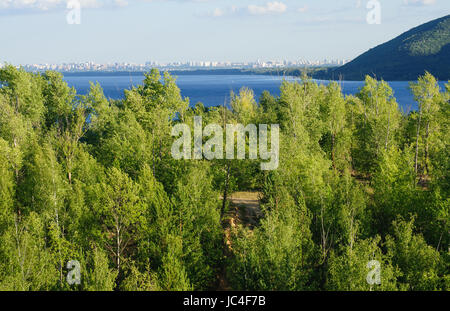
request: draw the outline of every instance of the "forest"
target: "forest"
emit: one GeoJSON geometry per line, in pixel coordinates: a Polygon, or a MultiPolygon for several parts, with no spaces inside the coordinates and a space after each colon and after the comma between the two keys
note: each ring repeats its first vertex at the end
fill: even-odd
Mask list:
{"type": "Polygon", "coordinates": [[[282,82],[279,97],[265,92],[258,98],[246,87],[231,96],[230,102],[223,106],[206,108],[202,103],[192,104],[182,97],[175,78],[156,69],[147,74],[142,84],[125,91],[122,100],[106,99],[100,85],[92,83],[87,95],[79,95],[64,82],[62,74],[56,72],[34,73],[6,65],[0,71],[0,291],[194,291],[227,289],[261,291],[446,291],[450,289],[449,165],[450,83],[442,90],[433,76],[427,72],[409,86],[420,108],[408,114],[402,112],[388,83],[367,76],[364,85],[356,96],[344,96],[338,82],[319,84],[305,75],[295,82],[282,82]],[[173,140],[170,129],[179,122],[193,126],[194,116],[201,116],[204,124],[280,124],[279,168],[268,172],[260,169],[261,160],[175,160],[170,153],[173,140]],[[239,210],[229,198],[239,192],[258,196],[259,213],[251,225],[238,219],[239,210]],[[367,278],[372,260],[379,263],[380,281],[372,284],[367,278]],[[78,282],[69,282],[77,267],[78,282]]]}

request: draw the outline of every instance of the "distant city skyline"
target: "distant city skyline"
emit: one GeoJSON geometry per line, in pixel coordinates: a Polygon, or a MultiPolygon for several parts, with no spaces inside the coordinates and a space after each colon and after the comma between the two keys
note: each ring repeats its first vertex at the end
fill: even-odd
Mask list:
{"type": "MultiPolygon", "coordinates": [[[[12,64],[18,67],[22,67],[29,71],[40,71],[53,70],[65,72],[90,71],[144,71],[152,69],[151,68],[172,69],[249,69],[274,68],[301,67],[330,66],[338,66],[343,65],[350,60],[329,59],[315,60],[298,59],[293,61],[289,60],[259,60],[251,62],[210,61],[167,62],[149,61],[142,63],[119,62],[111,63],[96,63],[91,61],[74,63],[44,64],[12,64]]],[[[4,66],[4,64],[0,64],[0,68],[4,66]]]]}
{"type": "Polygon", "coordinates": [[[2,31],[2,49],[0,53],[0,61],[15,64],[48,64],[79,63],[89,61],[100,64],[124,62],[142,64],[148,61],[167,63],[196,61],[201,62],[253,62],[258,59],[265,60],[286,60],[295,61],[299,59],[317,60],[330,59],[350,60],[371,48],[391,39],[415,26],[450,13],[450,0],[324,0],[320,1],[302,0],[113,0],[78,0],[81,5],[80,24],[71,24],[74,0],[70,0],[71,6],[68,10],[66,0],[0,0],[0,27],[2,31]]]}

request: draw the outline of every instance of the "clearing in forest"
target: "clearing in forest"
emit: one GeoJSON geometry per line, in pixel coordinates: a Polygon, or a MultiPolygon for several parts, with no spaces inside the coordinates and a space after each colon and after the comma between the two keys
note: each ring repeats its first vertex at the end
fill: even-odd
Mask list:
{"type": "MultiPolygon", "coordinates": [[[[229,207],[224,217],[224,221],[223,221],[225,241],[226,246],[224,250],[224,256],[229,258],[232,254],[231,231],[236,229],[237,224],[252,229],[258,224],[258,220],[262,215],[260,204],[261,193],[257,192],[234,192],[229,198],[229,207]]],[[[217,290],[225,291],[231,289],[226,279],[226,267],[224,266],[218,278],[218,286],[217,290]]]]}

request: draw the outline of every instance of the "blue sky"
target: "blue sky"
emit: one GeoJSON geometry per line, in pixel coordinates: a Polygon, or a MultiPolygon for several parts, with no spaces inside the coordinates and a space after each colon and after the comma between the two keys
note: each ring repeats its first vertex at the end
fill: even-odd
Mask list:
{"type": "Polygon", "coordinates": [[[132,62],[141,63],[152,60],[159,61],[242,61],[282,59],[321,59],[328,58],[351,59],[372,47],[384,42],[421,23],[450,14],[450,0],[380,0],[381,24],[368,24],[366,18],[371,9],[367,9],[368,0],[172,0],[81,0],[81,23],[77,25],[67,23],[67,0],[0,0],[0,21],[1,37],[0,62],[9,62],[14,64],[49,63],[92,61],[101,63],[114,62],[132,62]]]}

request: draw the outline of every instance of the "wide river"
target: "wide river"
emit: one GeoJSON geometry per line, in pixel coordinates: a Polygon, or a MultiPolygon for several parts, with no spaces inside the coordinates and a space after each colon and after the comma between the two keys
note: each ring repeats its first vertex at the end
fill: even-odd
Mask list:
{"type": "MultiPolygon", "coordinates": [[[[191,106],[201,101],[206,107],[213,106],[222,105],[229,102],[230,94],[231,91],[238,92],[240,88],[247,87],[253,90],[257,100],[264,90],[268,90],[273,96],[278,96],[280,92],[279,88],[283,80],[294,81],[298,79],[293,77],[285,77],[266,75],[222,75],[206,74],[196,75],[182,74],[177,76],[177,84],[181,91],[182,96],[190,99],[191,106]]],[[[119,74],[97,75],[76,75],[66,74],[65,79],[69,85],[75,87],[79,94],[86,94],[89,88],[89,82],[99,82],[103,89],[106,97],[116,99],[124,98],[124,90],[141,83],[143,79],[143,75],[127,75],[119,74]]],[[[388,82],[392,89],[399,105],[406,113],[417,108],[417,106],[409,89],[409,82],[405,81],[397,81],[393,82],[388,82]]],[[[342,81],[341,84],[344,94],[349,95],[355,95],[365,83],[360,81],[342,81]]],[[[328,81],[316,81],[319,83],[328,84],[328,81]]],[[[440,81],[440,85],[443,89],[445,83],[440,81]]]]}

